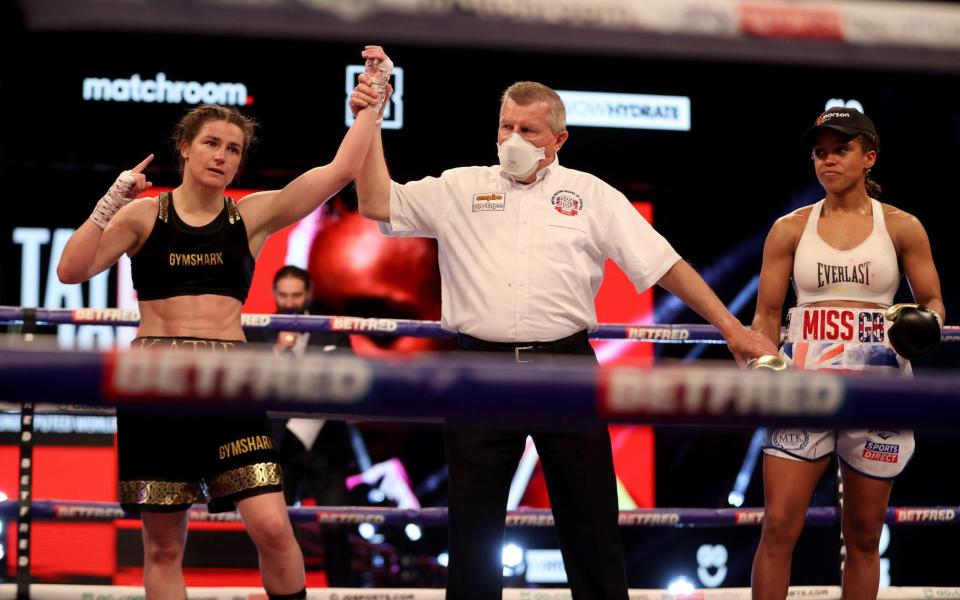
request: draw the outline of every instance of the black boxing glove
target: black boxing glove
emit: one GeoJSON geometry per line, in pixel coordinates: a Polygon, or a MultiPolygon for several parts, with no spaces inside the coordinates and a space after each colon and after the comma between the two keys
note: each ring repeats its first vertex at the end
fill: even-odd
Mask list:
{"type": "Polygon", "coordinates": [[[885,312],[885,318],[892,323],[887,332],[887,339],[894,350],[905,359],[912,360],[932,351],[940,341],[942,325],[940,317],[937,313],[920,304],[901,303],[892,306],[885,312]]]}

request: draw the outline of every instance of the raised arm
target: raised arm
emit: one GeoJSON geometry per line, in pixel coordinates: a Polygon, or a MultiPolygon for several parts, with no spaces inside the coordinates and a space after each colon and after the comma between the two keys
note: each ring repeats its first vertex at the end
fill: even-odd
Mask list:
{"type": "Polygon", "coordinates": [[[776,345],[759,333],[746,328],[727,309],[698,273],[684,261],[680,260],[657,281],[659,285],[676,296],[692,309],[718,329],[726,341],[729,349],[739,364],[744,365],[750,358],[778,353],[776,345]]]}
{"type": "MultiPolygon", "coordinates": [[[[356,180],[359,213],[363,216],[370,219],[386,222],[390,222],[390,207],[391,179],[386,165],[380,129],[378,127],[356,180]]],[[[377,94],[373,87],[371,78],[365,74],[360,77],[360,82],[351,97],[351,109],[356,110],[361,109],[364,105],[376,99],[377,94]]]]}
{"type": "Polygon", "coordinates": [[[780,342],[780,328],[783,304],[791,275],[797,238],[793,221],[796,217],[789,215],[775,222],[765,241],[755,313],[752,324],[752,329],[761,333],[776,344],[780,342]]]}
{"type": "Polygon", "coordinates": [[[65,284],[81,283],[112,266],[122,254],[137,245],[144,231],[144,224],[150,221],[150,203],[146,201],[133,202],[134,198],[152,185],[142,172],[153,159],[152,153],[134,168],[121,174],[97,205],[93,213],[74,233],[66,244],[57,269],[58,278],[65,284]]]}
{"type": "MultiPolygon", "coordinates": [[[[311,169],[298,177],[278,192],[270,192],[249,195],[241,203],[241,209],[251,238],[261,235],[268,235],[306,216],[357,177],[368,151],[374,131],[378,129],[377,121],[382,116],[383,104],[369,104],[359,111],[354,122],[343,139],[335,156],[329,164],[311,169]]],[[[392,63],[378,46],[368,46],[363,52],[364,58],[374,63],[384,79],[389,78],[392,63]]]]}

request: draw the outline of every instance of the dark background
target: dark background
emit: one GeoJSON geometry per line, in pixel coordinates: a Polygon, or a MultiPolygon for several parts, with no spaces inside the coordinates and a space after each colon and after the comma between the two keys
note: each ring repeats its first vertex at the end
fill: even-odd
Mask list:
{"type": "MultiPolygon", "coordinates": [[[[954,228],[960,216],[955,175],[960,159],[960,76],[933,73],[643,58],[391,45],[386,50],[406,72],[404,129],[383,133],[392,176],[401,182],[455,166],[494,163],[499,93],[514,80],[534,79],[559,89],[691,96],[692,130],[684,133],[574,127],[561,155],[562,164],[598,175],[634,199],[653,202],[656,225],[686,259],[705,273],[720,297],[728,302],[759,269],[762,238],[776,217],[822,196],[799,138],[830,98],[858,99],[877,124],[883,142],[874,178],[885,187],[881,199],[916,215],[927,228],[940,274],[950,323],[960,314],[960,281],[952,265],[960,247],[954,228]]],[[[255,102],[245,111],[262,122],[261,140],[236,186],[259,188],[279,187],[303,170],[330,161],[344,132],[344,65],[360,63],[361,42],[347,44],[270,39],[97,32],[27,32],[14,9],[0,9],[8,51],[0,56],[0,165],[4,194],[0,233],[0,305],[20,305],[20,252],[10,235],[17,226],[77,227],[120,170],[133,166],[151,151],[158,154],[149,175],[156,185],[175,185],[178,181],[168,138],[185,106],[81,101],[83,77],[127,78],[135,72],[148,79],[163,71],[170,79],[245,83],[255,102]]],[[[657,429],[657,502],[658,506],[724,507],[752,431],[675,428],[657,429]]],[[[700,543],[726,543],[731,550],[729,585],[745,585],[759,528],[740,530],[629,530],[625,532],[632,586],[661,588],[676,571],[696,582],[694,553],[700,543]]],[[[958,504],[960,488],[954,473],[955,434],[948,430],[918,432],[918,455],[894,488],[893,505],[958,504]]],[[[889,552],[895,585],[959,584],[954,554],[931,549],[957,536],[956,526],[895,528],[889,552]]],[[[799,549],[794,584],[835,583],[836,530],[810,529],[799,549]]],[[[409,461],[414,480],[435,470],[443,454],[432,429],[416,427],[382,439],[406,445],[421,458],[409,461]]],[[[957,366],[957,345],[945,345],[915,366],[918,372],[957,366]]],[[[762,505],[759,468],[747,493],[746,506],[762,505]]],[[[813,503],[833,504],[832,482],[826,480],[813,503]]],[[[659,346],[663,359],[682,357],[690,348],[659,346]]],[[[371,451],[388,457],[397,451],[385,442],[371,451]]],[[[674,322],[701,322],[693,313],[681,312],[674,322]]],[[[703,357],[724,358],[723,348],[710,348],[703,357]]],[[[750,302],[738,316],[748,323],[754,306],[750,302]]],[[[443,503],[442,493],[426,501],[443,503]]],[[[910,297],[905,283],[900,296],[910,297]]]]}

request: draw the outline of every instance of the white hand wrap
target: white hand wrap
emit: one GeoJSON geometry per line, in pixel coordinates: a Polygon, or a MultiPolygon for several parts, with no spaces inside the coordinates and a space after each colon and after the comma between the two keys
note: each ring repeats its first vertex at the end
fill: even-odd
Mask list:
{"type": "MultiPolygon", "coordinates": [[[[388,57],[384,60],[367,59],[365,63],[365,71],[372,79],[372,86],[378,95],[378,102],[375,108],[378,113],[382,112],[384,102],[386,98],[386,87],[392,73],[393,67],[393,63],[388,57]]],[[[377,122],[382,122],[382,114],[381,119],[377,122]]]]}
{"type": "Polygon", "coordinates": [[[133,171],[127,170],[121,173],[105,195],[99,200],[90,218],[94,223],[102,229],[106,228],[108,223],[121,208],[134,199],[128,196],[135,183],[135,175],[133,171]]]}

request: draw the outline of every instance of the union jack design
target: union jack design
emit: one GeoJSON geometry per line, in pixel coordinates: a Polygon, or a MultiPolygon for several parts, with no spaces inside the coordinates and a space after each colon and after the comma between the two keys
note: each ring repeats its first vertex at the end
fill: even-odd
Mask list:
{"type": "Polygon", "coordinates": [[[873,370],[885,368],[900,370],[902,367],[895,352],[885,344],[821,342],[785,342],[780,353],[794,369],[809,370],[823,369],[853,371],[873,370]]]}

